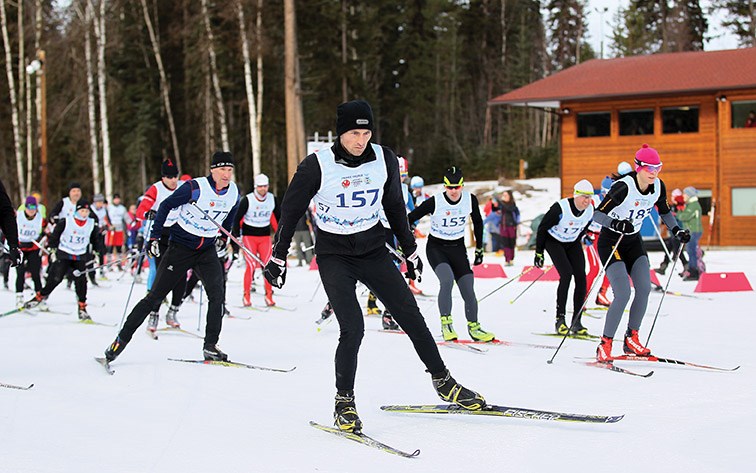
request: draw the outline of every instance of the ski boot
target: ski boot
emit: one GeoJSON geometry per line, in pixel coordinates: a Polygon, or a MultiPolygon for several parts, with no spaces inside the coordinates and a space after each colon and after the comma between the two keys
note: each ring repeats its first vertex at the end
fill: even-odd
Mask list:
{"type": "Polygon", "coordinates": [[[556,319],[555,328],[557,334],[564,335],[568,334],[569,330],[569,328],[566,324],[564,315],[558,315],[556,319]]]}
{"type": "Polygon", "coordinates": [[[570,329],[570,333],[573,335],[588,335],[588,329],[582,325],[581,321],[581,317],[573,317],[572,322],[570,329]]]}
{"type": "Polygon", "coordinates": [[[381,315],[381,311],[377,305],[377,299],[375,295],[371,292],[369,292],[367,304],[367,315],[381,315]]]}
{"type": "Polygon", "coordinates": [[[409,280],[409,284],[408,285],[410,290],[413,294],[414,295],[424,295],[422,290],[416,286],[415,281],[413,280],[409,280]]]}
{"type": "Polygon", "coordinates": [[[608,287],[602,286],[599,291],[596,298],[595,303],[600,306],[609,307],[611,303],[607,296],[607,291],[608,287]]]}
{"type": "Polygon", "coordinates": [[[689,269],[688,273],[683,277],[683,281],[698,281],[700,277],[699,271],[697,269],[693,268],[689,269]]]}
{"type": "Polygon", "coordinates": [[[362,431],[362,423],[357,413],[354,398],[354,392],[350,390],[348,391],[337,391],[335,398],[334,425],[341,431],[358,434],[362,431]]]}
{"type": "Polygon", "coordinates": [[[16,307],[18,307],[20,308],[24,306],[24,297],[22,293],[18,293],[16,296],[16,307]]]}
{"type": "Polygon", "coordinates": [[[228,355],[223,352],[215,345],[206,345],[203,349],[203,355],[205,360],[210,361],[228,361],[228,355]]]}
{"type": "Polygon", "coordinates": [[[450,374],[449,370],[445,369],[443,372],[432,375],[432,381],[437,393],[442,400],[455,404],[465,409],[472,410],[480,410],[486,406],[486,401],[481,395],[460,385],[456,381],[450,374]]]}
{"type": "Polygon", "coordinates": [[[645,347],[640,343],[638,335],[638,331],[628,328],[625,337],[623,348],[624,352],[629,355],[642,356],[651,356],[651,350],[645,347]]]}
{"type": "Polygon", "coordinates": [[[659,268],[655,268],[654,271],[655,272],[660,275],[665,275],[666,270],[669,264],[669,261],[665,259],[660,265],[659,268]]]}
{"type": "Polygon", "coordinates": [[[272,291],[270,292],[266,292],[265,297],[265,303],[267,307],[272,307],[276,305],[275,301],[273,299],[273,295],[272,291]]]}
{"type": "Polygon", "coordinates": [[[485,342],[489,342],[495,339],[495,335],[482,329],[479,322],[468,322],[468,332],[471,338],[476,341],[485,342]]]}
{"type": "Polygon", "coordinates": [[[223,317],[230,317],[231,315],[230,311],[228,310],[227,306],[224,305],[223,310],[223,317]]]}
{"type": "Polygon", "coordinates": [[[383,312],[382,321],[382,326],[384,330],[393,330],[397,331],[401,329],[400,328],[391,315],[388,310],[383,312]]]}
{"type": "Polygon", "coordinates": [[[249,307],[252,305],[251,300],[250,292],[244,292],[243,297],[243,299],[242,303],[244,307],[249,307]]]}
{"type": "Polygon", "coordinates": [[[86,310],[87,306],[86,302],[78,302],[78,315],[79,321],[84,322],[91,322],[92,320],[86,310]]]}
{"type": "Polygon", "coordinates": [[[178,329],[180,328],[180,324],[177,319],[177,313],[179,309],[179,306],[170,305],[170,306],[166,315],[166,322],[169,327],[178,329]]]}
{"type": "Polygon", "coordinates": [[[605,336],[602,336],[599,346],[597,347],[596,358],[597,362],[610,363],[612,360],[612,347],[613,339],[605,336]]]}
{"type": "Polygon", "coordinates": [[[149,318],[148,322],[147,331],[152,333],[154,334],[157,330],[159,315],[157,311],[153,311],[149,313],[149,318]]]}
{"type": "Polygon", "coordinates": [[[41,311],[45,311],[49,309],[46,302],[46,297],[42,296],[38,291],[33,298],[27,301],[23,305],[23,309],[37,309],[41,311]]]}
{"type": "Polygon", "coordinates": [[[104,354],[107,361],[111,362],[115,360],[125,348],[127,343],[122,342],[119,336],[117,336],[113,343],[105,350],[104,354]]]}
{"type": "Polygon", "coordinates": [[[458,336],[452,325],[452,316],[448,315],[444,316],[442,314],[441,318],[441,322],[442,334],[444,341],[454,341],[458,339],[458,336]]]}

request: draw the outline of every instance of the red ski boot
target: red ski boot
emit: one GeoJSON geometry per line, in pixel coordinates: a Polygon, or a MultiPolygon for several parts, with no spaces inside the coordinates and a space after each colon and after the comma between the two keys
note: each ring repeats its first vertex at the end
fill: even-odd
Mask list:
{"type": "Polygon", "coordinates": [[[629,355],[642,356],[651,356],[651,350],[643,346],[640,342],[638,336],[638,330],[633,330],[628,328],[625,337],[623,349],[625,353],[629,355]]]}

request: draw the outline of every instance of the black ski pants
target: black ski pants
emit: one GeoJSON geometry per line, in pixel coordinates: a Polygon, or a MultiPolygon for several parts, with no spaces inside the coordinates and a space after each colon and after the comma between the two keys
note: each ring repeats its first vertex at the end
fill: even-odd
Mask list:
{"type": "Polygon", "coordinates": [[[338,391],[353,390],[357,366],[358,353],[364,333],[364,316],[356,295],[356,285],[358,281],[366,285],[385,305],[400,326],[407,334],[421,360],[432,375],[445,371],[445,365],[439,354],[438,348],[427,326],[414,297],[385,247],[381,247],[362,255],[347,255],[325,254],[317,256],[320,276],[325,290],[340,326],[340,335],[335,357],[336,387],[338,391]]]}
{"type": "Polygon", "coordinates": [[[214,346],[218,341],[222,325],[223,303],[225,295],[223,269],[215,251],[214,245],[210,245],[203,249],[197,250],[185,247],[171,242],[158,267],[156,276],[151,289],[147,294],[133,309],[128,316],[119,334],[122,345],[128,343],[136,331],[142,324],[150,312],[158,310],[160,305],[167,294],[176,287],[178,280],[186,280],[186,274],[189,269],[196,271],[201,279],[208,297],[208,306],[205,333],[205,346],[214,346]]]}
{"type": "Polygon", "coordinates": [[[79,259],[75,260],[63,258],[58,259],[50,265],[45,285],[40,292],[41,296],[48,297],[61,282],[68,273],[73,278],[77,297],[79,302],[86,302],[87,292],[87,284],[85,272],[87,268],[86,263],[90,258],[83,254],[79,259]],[[78,270],[82,273],[77,277],[73,276],[73,270],[78,270]]]}
{"type": "Polygon", "coordinates": [[[41,261],[40,250],[34,251],[23,251],[23,259],[21,264],[16,267],[16,293],[22,293],[24,289],[25,279],[25,273],[29,271],[33,282],[35,292],[40,292],[42,288],[40,273],[41,271],[41,261]]]}
{"type": "MultiPolygon", "coordinates": [[[[171,305],[179,307],[182,303],[187,283],[187,278],[185,273],[184,277],[177,280],[176,285],[172,288],[171,305]]],[[[167,231],[158,242],[161,256],[155,258],[155,264],[158,269],[159,267],[163,256],[167,254],[169,246],[169,236],[167,231]]]]}
{"type": "Polygon", "coordinates": [[[571,280],[575,279],[575,289],[573,295],[573,318],[581,316],[577,313],[585,303],[586,293],[585,259],[580,239],[569,243],[565,243],[558,241],[549,235],[546,239],[545,248],[560,275],[560,279],[557,292],[556,317],[564,317],[566,312],[566,303],[571,280]]]}

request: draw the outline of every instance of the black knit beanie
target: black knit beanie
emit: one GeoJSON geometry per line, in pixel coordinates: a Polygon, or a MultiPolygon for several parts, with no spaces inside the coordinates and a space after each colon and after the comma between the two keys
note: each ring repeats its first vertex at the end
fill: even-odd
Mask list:
{"type": "Polygon", "coordinates": [[[164,177],[168,177],[170,178],[177,177],[179,172],[177,167],[171,159],[167,159],[162,163],[161,170],[161,175],[164,177]]]}
{"type": "Polygon", "coordinates": [[[212,158],[211,169],[228,166],[234,167],[234,158],[230,152],[217,151],[213,154],[212,158]]]}
{"type": "Polygon", "coordinates": [[[356,100],[340,104],[337,108],[337,116],[336,129],[338,136],[346,132],[355,129],[366,129],[372,131],[374,130],[373,119],[373,113],[369,103],[363,100],[356,100]]]}

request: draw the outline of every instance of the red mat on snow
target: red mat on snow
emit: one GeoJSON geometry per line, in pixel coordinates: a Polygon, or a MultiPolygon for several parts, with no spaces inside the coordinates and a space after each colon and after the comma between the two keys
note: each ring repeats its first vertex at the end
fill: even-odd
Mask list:
{"type": "Polygon", "coordinates": [[[699,280],[694,292],[726,292],[753,291],[752,287],[744,273],[740,272],[723,272],[719,273],[704,273],[700,274],[699,280]]]}
{"type": "MultiPolygon", "coordinates": [[[[541,269],[530,266],[523,267],[523,272],[528,271],[522,275],[519,280],[522,282],[527,282],[536,280],[544,271],[541,269]]],[[[551,268],[547,269],[546,274],[540,277],[539,281],[559,281],[559,274],[555,267],[552,266],[551,268]]]]}
{"type": "Polygon", "coordinates": [[[484,263],[477,266],[473,266],[473,272],[475,278],[506,278],[507,276],[503,268],[500,264],[490,264],[484,263]]]}

